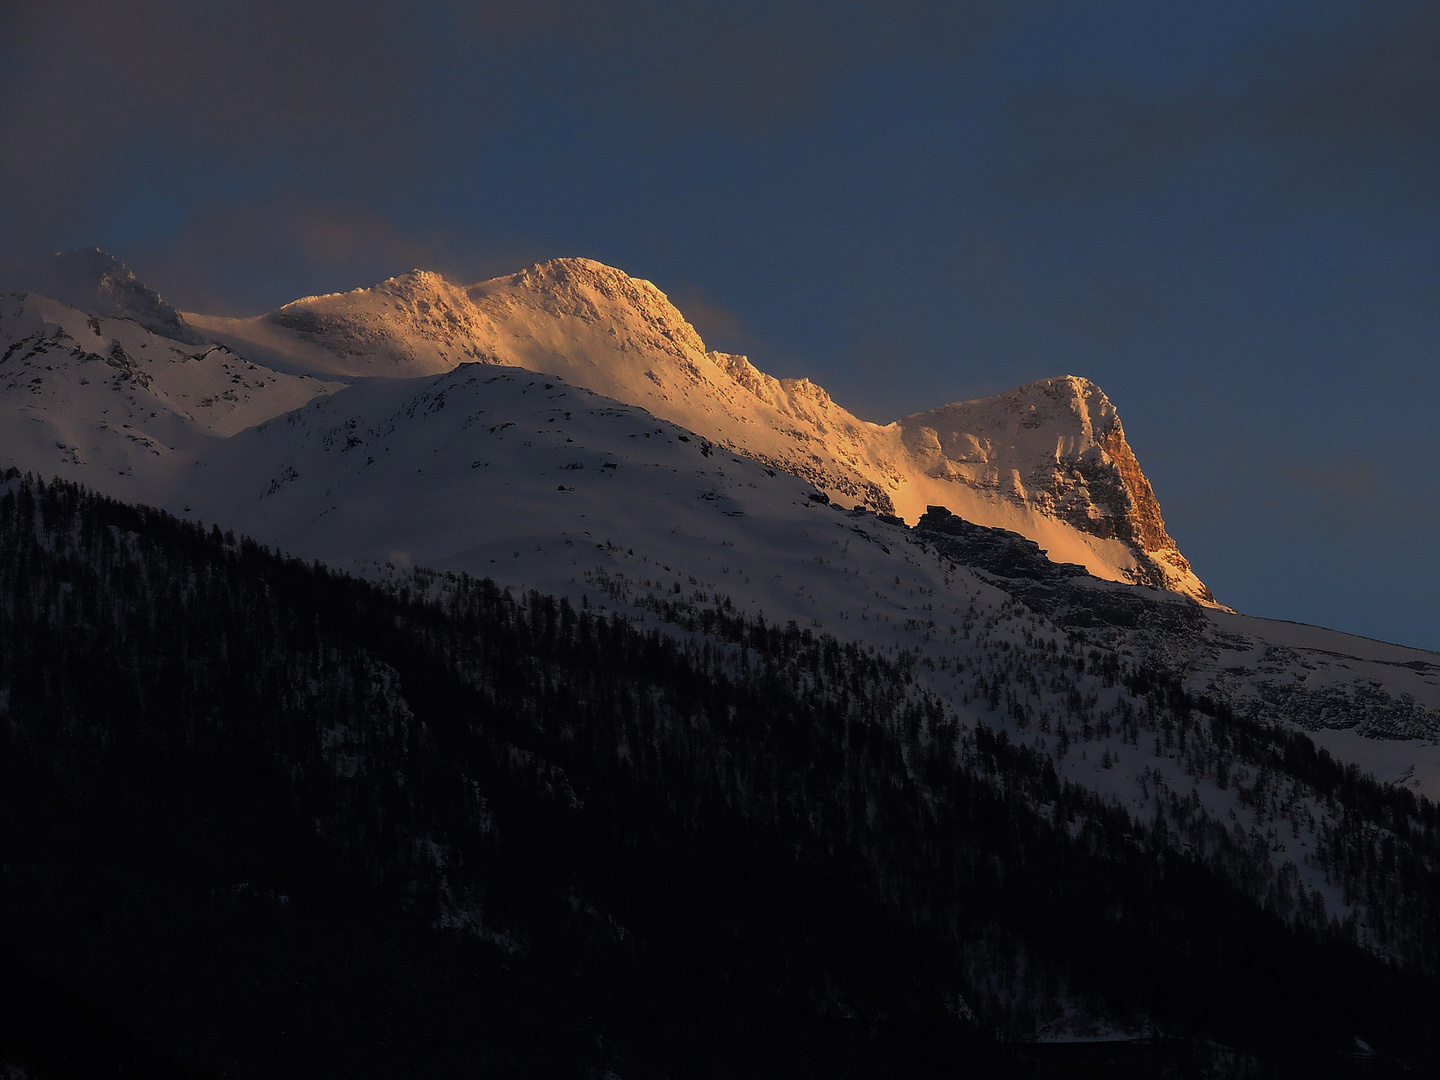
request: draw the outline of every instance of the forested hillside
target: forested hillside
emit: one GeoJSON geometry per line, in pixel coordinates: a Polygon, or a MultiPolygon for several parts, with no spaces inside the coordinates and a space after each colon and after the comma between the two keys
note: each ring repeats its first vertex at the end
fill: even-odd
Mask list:
{"type": "Polygon", "coordinates": [[[1003,650],[977,623],[965,676],[996,722],[971,727],[916,677],[911,659],[738,615],[722,595],[679,597],[641,622],[466,577],[416,572],[385,586],[297,562],[233,535],[11,472],[0,491],[0,917],[15,962],[0,965],[11,1000],[39,1001],[44,1020],[0,1019],[0,1050],[36,1076],[153,1075],[162,1068],[222,1076],[763,1076],[1382,1075],[1437,1065],[1436,807],[1337,767],[1299,735],[1248,723],[1184,695],[1173,680],[1070,641],[1003,650]],[[1063,731],[1066,746],[1120,730],[1137,754],[1178,743],[1193,775],[1246,784],[1246,805],[1290,827],[1278,804],[1298,791],[1328,805],[1323,871],[1373,913],[1365,931],[1327,915],[1323,900],[1278,877],[1251,837],[1177,792],[1155,792],[1174,812],[1137,812],[1059,779],[1051,759],[1008,734],[1019,724],[1063,731]],[[1119,1047],[1040,1047],[1019,1041],[1069,1009],[1154,1038],[1119,1047]],[[1073,689],[1062,716],[1027,712],[1025,687],[1073,689]],[[1125,707],[1099,709],[1091,685],[1119,689],[1125,707]]]}

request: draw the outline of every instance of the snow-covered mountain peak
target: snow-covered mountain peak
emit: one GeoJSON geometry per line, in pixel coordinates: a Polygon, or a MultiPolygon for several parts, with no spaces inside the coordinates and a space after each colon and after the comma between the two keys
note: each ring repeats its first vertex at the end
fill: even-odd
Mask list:
{"type": "MultiPolygon", "coordinates": [[[[929,426],[936,431],[963,432],[1031,447],[1041,454],[1053,453],[1053,457],[1076,456],[1097,446],[1119,423],[1117,411],[1102,389],[1086,378],[1070,375],[1038,380],[989,398],[953,402],[909,417],[903,422],[908,429],[929,426]]],[[[959,460],[975,456],[969,441],[959,439],[951,447],[959,460]]]]}
{"type": "Polygon", "coordinates": [[[199,340],[179,312],[136,278],[133,272],[119,259],[97,247],[89,247],[54,254],[40,259],[28,260],[0,269],[0,292],[17,291],[36,292],[95,316],[131,319],[152,332],[189,344],[198,344],[199,340]]]}
{"type": "Polygon", "coordinates": [[[1016,505],[1027,506],[1096,537],[1118,540],[1143,554],[1131,579],[1184,593],[1211,603],[1213,596],[1197,578],[1167,532],[1155,494],[1127,441],[1117,410],[1102,390],[1087,378],[1070,375],[1037,381],[990,398],[957,402],[907,417],[902,423],[904,444],[929,476],[994,492],[1016,505]]]}
{"type": "Polygon", "coordinates": [[[494,330],[482,320],[464,289],[433,271],[415,269],[365,288],[303,297],[264,315],[239,319],[193,314],[188,317],[214,340],[222,341],[279,370],[322,376],[363,377],[417,377],[449,371],[462,362],[496,359],[480,345],[494,330]]]}
{"type": "MultiPolygon", "coordinates": [[[[534,292],[558,296],[590,294],[602,296],[610,300],[623,300],[637,307],[669,303],[663,292],[650,281],[633,277],[624,271],[593,259],[578,257],[558,257],[536,263],[518,272],[477,284],[477,289],[504,283],[518,285],[534,292]]],[[[678,311],[671,307],[671,311],[678,316],[678,311]]]]}
{"type": "Polygon", "coordinates": [[[588,289],[593,289],[607,295],[617,295],[633,289],[643,291],[664,300],[664,294],[650,281],[633,277],[622,270],[599,261],[583,257],[565,256],[541,261],[510,275],[505,275],[482,284],[494,284],[503,282],[520,284],[535,291],[560,293],[588,289]]]}
{"type": "Polygon", "coordinates": [[[473,361],[524,368],[647,410],[733,451],[802,477],[836,500],[917,521],[928,505],[942,505],[970,521],[1020,532],[1061,561],[1079,563],[1101,577],[1152,584],[1211,600],[1166,533],[1153,494],[1126,443],[1114,407],[1095,384],[1074,376],[1043,380],[981,402],[959,402],[884,427],[857,418],[809,379],[776,379],[741,356],[710,351],[694,327],[656,285],[594,260],[561,257],[467,287],[419,270],[352,292],[305,298],[256,319],[230,320],[191,316],[193,322],[233,348],[280,370],[349,378],[434,376],[473,361]]]}
{"type": "Polygon", "coordinates": [[[304,297],[286,304],[267,317],[282,326],[304,314],[343,316],[375,316],[391,311],[409,314],[429,315],[438,301],[463,302],[464,293],[435,272],[419,269],[413,269],[406,273],[389,278],[372,286],[342,292],[304,297]]]}
{"type": "Polygon", "coordinates": [[[688,352],[704,355],[707,350],[697,331],[659,288],[647,280],[634,278],[623,271],[594,260],[579,258],[558,258],[535,264],[519,273],[472,285],[466,292],[481,309],[494,305],[506,309],[526,308],[552,316],[568,316],[585,322],[609,325],[617,335],[625,335],[642,345],[648,345],[678,356],[688,352]]]}
{"type": "Polygon", "coordinates": [[[305,376],[288,375],[260,366],[220,345],[195,345],[150,330],[131,317],[99,317],[36,292],[0,296],[0,450],[10,463],[76,479],[115,496],[153,499],[176,467],[207,453],[219,442],[248,427],[295,408],[341,386],[305,376]]]}

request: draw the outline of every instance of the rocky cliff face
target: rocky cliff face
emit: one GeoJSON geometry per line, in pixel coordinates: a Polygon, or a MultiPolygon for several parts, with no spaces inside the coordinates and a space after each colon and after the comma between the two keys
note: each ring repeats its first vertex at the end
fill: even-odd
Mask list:
{"type": "Polygon", "coordinates": [[[1013,504],[1058,519],[1091,536],[1120,542],[1137,553],[1137,564],[1127,576],[1134,582],[1182,592],[1213,603],[1211,592],[1197,578],[1165,528],[1158,501],[1127,441],[1114,405],[1097,385],[1082,377],[1066,376],[1038,381],[991,398],[959,402],[913,415],[901,422],[904,444],[919,467],[930,477],[992,493],[1013,504]]]}

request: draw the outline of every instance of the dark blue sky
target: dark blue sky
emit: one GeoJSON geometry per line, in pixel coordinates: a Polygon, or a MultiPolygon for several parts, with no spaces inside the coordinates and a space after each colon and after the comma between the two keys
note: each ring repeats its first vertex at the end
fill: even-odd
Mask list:
{"type": "Polygon", "coordinates": [[[775,375],[811,375],[856,412],[875,421],[1063,372],[1091,376],[1113,397],[1179,544],[1220,599],[1242,609],[1440,649],[1440,10],[1435,3],[844,3],[440,3],[418,18],[394,3],[69,3],[59,0],[0,12],[0,258],[99,243],[181,307],[250,314],[304,294],[359,286],[418,265],[477,279],[555,255],[587,255],[656,281],[717,347],[744,352],[775,375]]]}

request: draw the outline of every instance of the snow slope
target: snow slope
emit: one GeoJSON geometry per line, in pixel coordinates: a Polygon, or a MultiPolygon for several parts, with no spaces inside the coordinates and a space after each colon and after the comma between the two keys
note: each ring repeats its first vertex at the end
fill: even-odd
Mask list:
{"type": "Polygon", "coordinates": [[[1376,777],[1440,800],[1440,655],[1298,625],[1253,619],[1217,607],[1174,545],[1109,399],[1084,378],[1052,378],[984,401],[955,403],[882,427],[855,418],[810,382],[773,380],[739,357],[712,352],[654,286],[585,260],[560,260],[465,289],[419,272],[359,292],[299,301],[260,319],[151,318],[164,302],[137,284],[114,316],[99,317],[33,293],[0,297],[0,463],[76,479],[97,490],[221,525],[308,559],[383,578],[413,567],[465,571],[685,633],[674,613],[721,607],[833,636],[897,658],[919,687],[936,692],[964,729],[986,726],[1050,759],[1059,775],[1172,832],[1187,855],[1207,860],[1250,851],[1291,895],[1362,928],[1383,925],[1384,912],[1338,872],[1336,839],[1355,823],[1301,774],[1246,764],[1219,723],[1200,718],[1176,740],[1148,696],[1125,681],[1145,668],[1183,679],[1185,689],[1265,725],[1306,731],[1317,744],[1376,777]],[[922,512],[930,503],[1011,535],[922,512]],[[203,347],[173,335],[182,331],[226,342],[203,347]]]}
{"type": "MultiPolygon", "coordinates": [[[[856,483],[884,468],[905,498],[922,489],[968,518],[1029,536],[1056,561],[1078,563],[1100,576],[1175,585],[1141,572],[1136,550],[1162,556],[1177,576],[1186,572],[1105,394],[1082,378],[1050,379],[985,401],[955,403],[883,428],[853,418],[811,383],[771,380],[740,358],[711,352],[657,289],[595,262],[560,260],[462,290],[421,272],[364,291],[297,302],[274,317],[225,324],[265,343],[244,346],[289,368],[280,372],[219,346],[197,349],[128,318],[98,318],[31,293],[0,300],[0,447],[9,463],[78,479],[100,490],[221,521],[310,558],[464,569],[555,592],[625,571],[632,556],[768,614],[892,648],[919,647],[932,631],[885,636],[914,619],[911,595],[943,596],[958,572],[920,554],[911,534],[870,514],[841,514],[812,499],[810,482],[835,494],[844,469],[856,483]],[[608,540],[626,551],[586,562],[572,548],[608,540]],[[933,567],[908,584],[895,562],[933,567]],[[902,455],[888,459],[876,448],[893,437],[902,455]],[[583,385],[532,373],[561,368],[583,385]],[[366,378],[375,369],[411,378],[366,378]]],[[[1435,658],[1320,630],[1251,620],[1215,609],[1206,624],[1172,593],[1132,616],[1105,600],[1111,648],[1188,674],[1192,690],[1309,730],[1359,732],[1349,757],[1366,761],[1377,736],[1425,741],[1440,737],[1435,658]]],[[[1100,583],[1085,578],[1080,605],[1095,604],[1100,583]]],[[[184,323],[212,333],[225,321],[190,317],[184,323]]],[[[165,305],[135,283],[145,312],[165,305]]],[[[1209,596],[1194,576],[1181,595],[1209,596]]],[[[1017,583],[992,577],[1007,596],[1017,583]]]]}
{"type": "Polygon", "coordinates": [[[1058,561],[1075,562],[1108,579],[1150,583],[1210,602],[1212,598],[1165,532],[1158,505],[1127,443],[1112,404],[1093,383],[1073,377],[1049,380],[988,400],[960,403],[883,426],[858,419],[810,380],[778,380],[760,371],[745,357],[710,351],[686,319],[654,285],[588,259],[556,259],[508,276],[462,288],[418,269],[368,289],[298,300],[266,315],[244,320],[187,315],[188,322],[255,359],[285,370],[340,377],[413,376],[443,372],[469,360],[508,365],[556,376],[650,412],[757,460],[804,478],[834,498],[915,521],[930,503],[944,505],[970,520],[1019,532],[1037,541],[1058,561]]]}
{"type": "Polygon", "coordinates": [[[1338,916],[1357,911],[1314,858],[1332,809],[1302,784],[1271,776],[1270,817],[1261,821],[1243,802],[1261,780],[1238,771],[1224,780],[1205,772],[1218,757],[1200,731],[1187,747],[1150,746],[1104,718],[1143,717],[1143,702],[1079,659],[1162,665],[1183,673],[1192,692],[1217,695],[1264,721],[1307,728],[1342,760],[1440,798],[1440,656],[1214,610],[1176,593],[1096,579],[1032,555],[1042,581],[1028,581],[954,562],[933,534],[826,501],[806,482],[624,402],[521,368],[474,361],[422,379],[360,379],[344,387],[246,365],[218,350],[195,358],[126,320],[90,322],[64,306],[26,296],[5,309],[4,451],[21,466],[45,469],[56,450],[15,437],[28,425],[73,426],[99,448],[78,441],[63,472],[107,493],[145,500],[250,535],[300,556],[379,576],[412,566],[469,572],[648,622],[670,604],[731,607],[906,659],[919,682],[940,694],[964,725],[987,724],[1051,757],[1062,777],[1103,794],[1147,821],[1157,814],[1205,814],[1272,853],[1273,863],[1338,916]],[[227,387],[236,396],[221,410],[214,399],[227,387]],[[270,417],[234,432],[247,418],[270,417]]]}
{"type": "Polygon", "coordinates": [[[1144,820],[1179,812],[1173,826],[1205,843],[1193,816],[1202,813],[1228,837],[1272,853],[1273,866],[1338,917],[1366,912],[1328,878],[1316,852],[1337,811],[1301,782],[1235,768],[1227,778],[1214,771],[1222,750],[1201,728],[1177,746],[1161,746],[1158,732],[1127,737],[1122,717],[1144,718],[1144,702],[1102,671],[1106,657],[1183,672],[1192,693],[1218,695],[1257,719],[1311,730],[1341,760],[1440,798],[1440,656],[1311,628],[1247,619],[1159,589],[1108,582],[1034,559],[1069,580],[1069,591],[955,563],[933,534],[821,500],[807,482],[736,454],[640,409],[526,370],[473,363],[421,380],[365,380],[232,437],[178,474],[168,502],[177,512],[237,529],[300,556],[383,577],[416,566],[474,573],[520,589],[534,588],[641,622],[663,620],[665,605],[727,608],[816,631],[909,661],[918,683],[939,693],[966,726],[982,722],[1050,757],[1061,777],[1109,797],[1144,820]],[[1353,716],[1277,712],[1276,683],[1300,681],[1339,700],[1362,690],[1368,718],[1407,708],[1411,728],[1352,726],[1353,716]],[[1258,783],[1268,784],[1268,816],[1261,818],[1250,805],[1258,783]]]}
{"type": "Polygon", "coordinates": [[[176,467],[208,452],[215,444],[258,422],[297,407],[340,386],[307,376],[282,374],[248,362],[222,345],[191,345],[155,333],[131,318],[98,318],[38,294],[0,295],[0,451],[9,463],[47,475],[61,475],[122,497],[151,501],[172,482],[176,467]]]}
{"type": "Polygon", "coordinates": [[[620,402],[520,369],[473,363],[423,380],[367,380],[230,438],[177,474],[165,500],[174,510],[229,525],[290,551],[368,572],[386,564],[466,571],[514,585],[597,601],[616,588],[630,599],[721,595],[746,610],[893,651],[910,651],[947,664],[967,649],[962,627],[971,607],[1022,604],[1060,635],[1075,632],[1124,658],[1184,674],[1192,692],[1227,701],[1243,713],[1312,730],[1351,730],[1361,737],[1343,756],[1366,765],[1383,747],[1389,776],[1394,739],[1406,739],[1418,768],[1409,778],[1440,796],[1440,755],[1440,656],[1315,628],[1253,619],[1200,605],[1174,593],[1108,582],[1072,569],[1064,594],[1045,584],[1037,602],[1028,582],[962,565],[947,557],[941,538],[819,500],[810,485],[620,402]]]}
{"type": "Polygon", "coordinates": [[[517,586],[600,600],[609,580],[634,579],[660,595],[718,592],[752,611],[780,621],[792,618],[865,640],[877,626],[903,621],[911,589],[929,590],[958,573],[931,557],[922,572],[906,528],[820,502],[806,482],[725,450],[642,410],[521,369],[469,364],[426,380],[366,381],[229,439],[204,461],[192,465],[168,498],[191,516],[224,523],[297,554],[351,567],[386,563],[468,571],[517,586]]]}
{"type": "Polygon", "coordinates": [[[0,292],[36,292],[98,317],[129,319],[158,334],[187,345],[204,344],[177,310],[144,284],[116,257],[93,246],[0,266],[0,292]]]}

